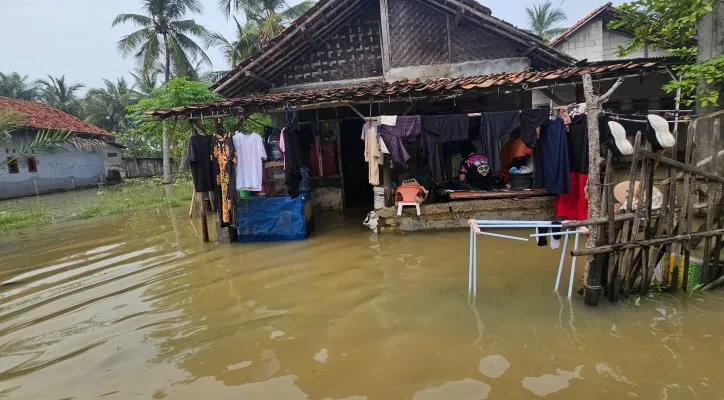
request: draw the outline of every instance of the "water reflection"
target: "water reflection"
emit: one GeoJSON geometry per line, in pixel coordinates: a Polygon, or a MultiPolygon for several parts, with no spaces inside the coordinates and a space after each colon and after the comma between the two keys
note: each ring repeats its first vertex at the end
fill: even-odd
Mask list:
{"type": "Polygon", "coordinates": [[[467,234],[464,230],[399,236],[372,235],[353,223],[328,218],[309,240],[295,243],[222,246],[202,245],[183,210],[156,213],[61,224],[30,235],[9,235],[0,241],[0,311],[0,397],[19,399],[101,398],[240,399],[391,399],[580,398],[604,392],[611,398],[715,398],[723,349],[720,336],[724,323],[724,294],[664,296],[591,309],[550,292],[561,253],[490,237],[480,250],[477,297],[466,296],[467,234]]]}

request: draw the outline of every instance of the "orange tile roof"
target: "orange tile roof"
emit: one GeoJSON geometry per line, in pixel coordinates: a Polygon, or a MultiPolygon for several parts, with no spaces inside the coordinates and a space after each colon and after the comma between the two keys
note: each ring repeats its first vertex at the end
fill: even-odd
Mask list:
{"type": "Polygon", "coordinates": [[[27,123],[26,127],[38,129],[50,129],[68,131],[75,133],[82,133],[108,136],[112,136],[112,134],[90,123],[86,122],[46,104],[32,101],[22,100],[4,97],[0,97],[0,109],[8,108],[27,116],[27,123]]]}
{"type": "Polygon", "coordinates": [[[188,105],[165,110],[152,110],[145,114],[163,118],[178,116],[188,117],[193,114],[197,117],[203,114],[224,113],[231,110],[266,110],[283,108],[286,104],[297,106],[338,102],[363,102],[375,100],[400,100],[405,101],[412,97],[429,97],[455,95],[482,89],[506,88],[517,89],[551,85],[558,83],[579,82],[583,74],[591,74],[600,78],[651,72],[663,69],[669,59],[661,58],[643,58],[632,60],[621,60],[609,61],[543,71],[506,72],[470,77],[402,80],[393,82],[381,82],[362,86],[332,89],[307,90],[292,92],[254,94],[242,97],[225,99],[221,101],[188,105]]]}

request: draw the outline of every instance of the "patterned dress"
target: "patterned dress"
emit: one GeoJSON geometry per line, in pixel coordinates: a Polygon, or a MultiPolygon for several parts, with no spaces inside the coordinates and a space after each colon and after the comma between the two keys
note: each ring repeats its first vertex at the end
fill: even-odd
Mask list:
{"type": "Polygon", "coordinates": [[[231,134],[218,134],[214,134],[212,152],[211,156],[214,166],[214,173],[216,180],[216,185],[215,196],[219,219],[222,227],[230,226],[234,227],[237,225],[236,214],[236,205],[237,195],[235,187],[236,180],[235,175],[236,154],[231,134]]]}

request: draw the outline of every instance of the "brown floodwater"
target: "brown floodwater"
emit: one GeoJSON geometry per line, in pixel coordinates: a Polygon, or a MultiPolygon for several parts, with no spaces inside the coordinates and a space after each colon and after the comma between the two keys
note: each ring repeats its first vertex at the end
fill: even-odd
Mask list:
{"type": "Polygon", "coordinates": [[[0,397],[16,399],[417,399],[596,399],[723,399],[720,379],[724,377],[724,294],[662,295],[588,309],[577,295],[570,303],[562,286],[560,297],[552,291],[560,252],[526,243],[486,237],[479,244],[479,292],[474,300],[467,297],[468,232],[464,230],[377,237],[361,226],[359,218],[324,217],[313,236],[302,242],[271,244],[201,245],[199,232],[179,208],[171,215],[166,211],[58,224],[39,230],[25,230],[0,237],[0,317],[0,397]]]}

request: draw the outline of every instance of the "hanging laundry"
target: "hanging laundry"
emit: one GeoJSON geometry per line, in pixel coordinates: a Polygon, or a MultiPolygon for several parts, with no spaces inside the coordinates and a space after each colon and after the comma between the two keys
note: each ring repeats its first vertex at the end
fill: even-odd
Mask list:
{"type": "Polygon", "coordinates": [[[390,152],[390,155],[395,163],[402,168],[407,169],[407,161],[410,157],[404,146],[404,140],[414,137],[420,136],[421,130],[421,120],[420,116],[401,116],[397,118],[395,126],[381,125],[377,129],[390,152]]]}
{"type": "Polygon", "coordinates": [[[533,150],[525,145],[521,138],[513,138],[508,141],[501,151],[501,163],[502,167],[498,175],[506,184],[509,180],[509,172],[511,168],[519,168],[525,165],[533,154],[533,150]]]}
{"type": "Polygon", "coordinates": [[[521,113],[521,126],[520,137],[527,146],[532,149],[536,148],[537,138],[537,129],[549,123],[549,111],[544,109],[537,109],[535,110],[523,110],[521,113]]]}
{"type": "Polygon", "coordinates": [[[567,144],[569,159],[569,181],[570,187],[568,193],[564,193],[556,196],[555,203],[555,215],[563,219],[576,220],[586,220],[588,217],[588,200],[585,191],[586,185],[588,178],[589,159],[588,142],[588,125],[586,115],[577,115],[572,118],[567,137],[567,144]]]}
{"type": "Polygon", "coordinates": [[[292,131],[286,128],[282,132],[283,140],[285,183],[290,197],[295,198],[299,196],[299,185],[302,180],[302,175],[301,168],[306,162],[306,153],[302,149],[302,140],[298,130],[292,131]]]}
{"type": "Polygon", "coordinates": [[[263,167],[262,160],[267,160],[267,155],[262,138],[256,134],[244,134],[238,131],[233,138],[234,146],[236,150],[237,159],[236,164],[236,190],[243,190],[257,192],[262,190],[263,178],[262,180],[263,167]]]}
{"type": "Polygon", "coordinates": [[[508,142],[511,133],[520,128],[521,120],[519,111],[507,111],[505,112],[493,112],[481,114],[481,128],[480,132],[481,148],[480,152],[487,156],[493,177],[496,176],[503,167],[501,156],[503,145],[508,142]]]}
{"type": "Polygon", "coordinates": [[[459,115],[422,116],[422,136],[424,153],[431,171],[433,178],[439,181],[444,180],[444,160],[442,146],[445,143],[456,141],[468,140],[469,122],[469,117],[466,113],[459,115]]]}
{"type": "Polygon", "coordinates": [[[571,117],[569,114],[568,107],[566,106],[560,106],[562,107],[558,107],[558,109],[559,117],[563,119],[565,125],[567,125],[571,124],[571,117]]]}
{"type": "Polygon", "coordinates": [[[368,122],[363,125],[362,133],[365,145],[364,153],[365,161],[368,162],[368,180],[371,185],[378,186],[379,184],[379,166],[382,159],[382,154],[380,150],[377,135],[377,124],[372,122],[368,122]]]}
{"type": "Polygon", "coordinates": [[[200,135],[196,134],[191,136],[189,140],[189,164],[191,171],[195,192],[209,192],[214,190],[215,185],[214,180],[213,165],[211,157],[212,137],[207,135],[200,135]]]}
{"type": "Polygon", "coordinates": [[[380,116],[379,119],[379,123],[382,125],[392,126],[396,126],[397,120],[398,117],[393,115],[394,116],[380,116]]]}
{"type": "Polygon", "coordinates": [[[236,227],[237,223],[236,216],[236,201],[238,197],[236,189],[236,180],[235,173],[236,155],[233,140],[230,134],[226,133],[215,133],[213,139],[212,156],[216,184],[215,191],[216,206],[221,224],[221,227],[231,226],[236,227]]]}
{"type": "Polygon", "coordinates": [[[569,175],[570,169],[569,164],[566,133],[562,118],[557,118],[542,127],[540,137],[534,153],[536,182],[539,186],[543,186],[549,192],[553,194],[569,193],[569,175]]]}
{"type": "Polygon", "coordinates": [[[281,134],[280,130],[272,127],[266,126],[264,129],[264,135],[263,139],[267,155],[269,161],[282,161],[283,157],[280,147],[281,134]]]}

